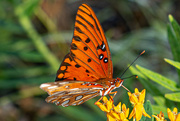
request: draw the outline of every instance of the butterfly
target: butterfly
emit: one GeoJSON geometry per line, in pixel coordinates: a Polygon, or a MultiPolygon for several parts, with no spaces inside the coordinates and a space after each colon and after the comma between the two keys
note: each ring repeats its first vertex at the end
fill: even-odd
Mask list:
{"type": "Polygon", "coordinates": [[[78,9],[75,21],[74,32],[71,45],[70,52],[66,55],[57,72],[55,82],[45,83],[40,85],[40,88],[47,92],[50,95],[46,99],[47,102],[54,103],[57,105],[60,105],[64,107],[71,106],[79,105],[97,96],[102,96],[96,103],[101,100],[103,96],[112,94],[116,95],[117,91],[113,92],[111,91],[121,86],[124,80],[119,78],[113,79],[113,67],[111,57],[111,55],[107,41],[102,28],[94,12],[90,6],[86,4],[81,4],[78,9]]]}

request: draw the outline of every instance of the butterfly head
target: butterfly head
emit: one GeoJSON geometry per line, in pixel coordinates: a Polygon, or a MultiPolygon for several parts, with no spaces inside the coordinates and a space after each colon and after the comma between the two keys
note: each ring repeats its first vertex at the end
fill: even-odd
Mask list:
{"type": "Polygon", "coordinates": [[[117,88],[121,86],[124,80],[123,80],[119,78],[115,79],[115,87],[117,88]]]}

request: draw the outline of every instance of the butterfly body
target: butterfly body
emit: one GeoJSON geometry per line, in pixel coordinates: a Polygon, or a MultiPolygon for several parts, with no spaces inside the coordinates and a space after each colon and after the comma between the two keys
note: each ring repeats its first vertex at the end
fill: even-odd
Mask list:
{"type": "Polygon", "coordinates": [[[102,28],[95,14],[91,8],[86,4],[82,4],[79,8],[77,12],[74,30],[74,34],[72,40],[70,52],[65,56],[63,61],[57,72],[56,78],[55,82],[41,84],[40,88],[46,91],[50,96],[46,98],[46,101],[49,102],[66,107],[72,105],[79,105],[90,99],[97,96],[101,96],[101,98],[106,95],[113,94],[117,93],[111,91],[121,86],[124,81],[119,78],[113,79],[113,67],[111,57],[111,55],[107,41],[102,28]]]}

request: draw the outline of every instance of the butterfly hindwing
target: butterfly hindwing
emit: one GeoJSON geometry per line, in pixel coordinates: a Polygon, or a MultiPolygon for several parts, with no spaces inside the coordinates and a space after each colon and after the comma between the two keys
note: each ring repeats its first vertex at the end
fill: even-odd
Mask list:
{"type": "Polygon", "coordinates": [[[107,41],[104,34],[103,30],[95,14],[91,8],[86,4],[82,4],[79,8],[76,17],[73,39],[72,40],[70,53],[66,56],[59,69],[57,73],[57,81],[60,80],[74,80],[91,81],[95,81],[101,78],[112,78],[112,73],[113,73],[111,56],[107,41]]]}
{"type": "Polygon", "coordinates": [[[82,91],[78,93],[77,91],[76,94],[73,94],[70,92],[66,94],[59,94],[57,93],[46,98],[46,100],[49,104],[49,102],[54,103],[57,105],[62,105],[64,107],[70,106],[71,105],[76,106],[74,105],[79,105],[97,96],[99,96],[99,90],[93,90],[91,91],[87,92],[89,93],[85,93],[82,91]]]}
{"type": "Polygon", "coordinates": [[[101,90],[107,86],[103,85],[93,82],[75,81],[60,81],[62,82],[57,82],[45,83],[40,86],[40,88],[46,91],[50,96],[46,98],[46,101],[49,102],[54,103],[57,105],[61,105],[65,107],[67,106],[74,105],[79,105],[88,100],[92,98],[100,95],[100,90],[101,90]]]}

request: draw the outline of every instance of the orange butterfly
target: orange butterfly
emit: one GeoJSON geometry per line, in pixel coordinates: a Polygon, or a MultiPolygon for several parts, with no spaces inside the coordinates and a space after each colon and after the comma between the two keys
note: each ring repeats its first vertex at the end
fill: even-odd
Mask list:
{"type": "Polygon", "coordinates": [[[74,30],[74,33],[71,45],[70,53],[66,55],[57,73],[55,82],[41,84],[40,88],[46,91],[50,96],[46,98],[47,102],[55,103],[57,105],[61,105],[65,107],[72,105],[79,105],[83,103],[88,100],[97,96],[102,96],[97,102],[101,100],[103,96],[111,94],[115,95],[118,91],[112,92],[111,91],[121,86],[124,80],[119,78],[113,79],[113,67],[111,58],[111,54],[109,49],[107,41],[102,28],[95,14],[91,8],[86,4],[82,4],[79,8],[77,12],[74,30]]]}

